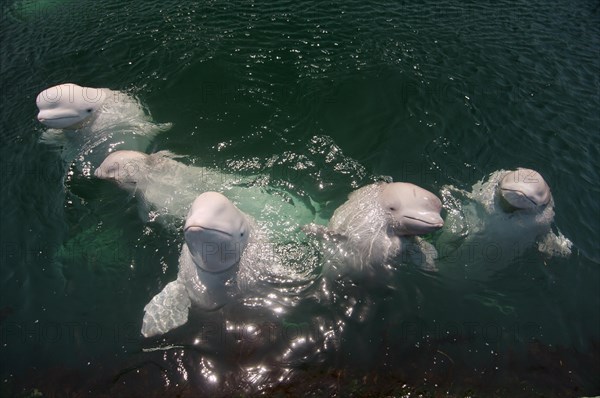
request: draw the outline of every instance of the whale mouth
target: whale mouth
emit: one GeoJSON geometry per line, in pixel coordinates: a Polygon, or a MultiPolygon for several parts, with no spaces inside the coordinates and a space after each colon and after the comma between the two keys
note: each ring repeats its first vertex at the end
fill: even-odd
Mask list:
{"type": "Polygon", "coordinates": [[[64,117],[58,117],[52,118],[42,117],[38,117],[38,121],[42,123],[52,123],[60,121],[71,120],[76,120],[80,118],[77,116],[66,116],[64,117]]]}
{"type": "Polygon", "coordinates": [[[423,223],[429,225],[433,227],[440,227],[440,229],[443,225],[443,222],[432,222],[419,218],[408,216],[404,216],[404,218],[412,220],[423,223]]]}
{"type": "Polygon", "coordinates": [[[527,200],[536,207],[539,206],[538,203],[521,191],[520,190],[504,188],[501,188],[501,191],[504,192],[510,192],[518,194],[522,198],[523,198],[527,200]]]}
{"type": "Polygon", "coordinates": [[[429,215],[403,215],[402,219],[396,229],[396,235],[403,236],[422,235],[431,233],[443,227],[443,219],[438,215],[431,214],[429,215]]]}
{"type": "Polygon", "coordinates": [[[55,118],[42,117],[38,118],[38,120],[43,121],[51,121],[67,119],[75,119],[79,117],[77,116],[65,116],[61,117],[53,117],[55,118]]]}
{"type": "Polygon", "coordinates": [[[43,115],[38,115],[37,120],[41,123],[51,128],[67,128],[75,128],[90,118],[82,118],[78,115],[69,116],[53,117],[47,117],[43,115]]]}
{"type": "Polygon", "coordinates": [[[234,236],[232,234],[218,229],[200,226],[190,226],[184,229],[185,234],[186,233],[191,232],[214,232],[225,235],[230,237],[234,236]]]}

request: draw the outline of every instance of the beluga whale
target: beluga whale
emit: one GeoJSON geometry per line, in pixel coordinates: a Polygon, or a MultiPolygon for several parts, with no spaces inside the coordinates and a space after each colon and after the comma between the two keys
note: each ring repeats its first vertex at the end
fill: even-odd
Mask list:
{"type": "Polygon", "coordinates": [[[263,224],[267,225],[270,232],[283,238],[300,229],[301,225],[311,222],[315,217],[316,210],[309,198],[301,197],[290,191],[257,184],[261,176],[232,173],[217,168],[189,165],[179,161],[180,157],[168,151],[161,151],[151,154],[147,154],[137,151],[120,150],[109,154],[93,174],[98,178],[114,182],[140,199],[140,215],[144,221],[156,221],[170,228],[177,228],[180,221],[186,217],[190,205],[199,194],[209,191],[216,191],[224,194],[244,212],[251,215],[263,224]]]}
{"type": "Polygon", "coordinates": [[[451,186],[444,186],[441,191],[448,214],[445,227],[438,240],[439,246],[445,246],[448,255],[456,257],[456,261],[480,262],[491,273],[495,273],[523,254],[526,249],[534,246],[546,257],[570,255],[572,243],[558,231],[553,232],[553,224],[555,213],[555,204],[549,185],[539,172],[526,168],[518,168],[514,170],[499,170],[490,174],[488,178],[473,185],[471,193],[451,186]]]}
{"type": "Polygon", "coordinates": [[[272,268],[274,264],[279,262],[270,250],[265,250],[266,237],[253,219],[241,211],[225,196],[216,192],[205,192],[195,199],[188,213],[183,230],[184,241],[179,260],[177,280],[167,284],[162,291],[152,298],[145,307],[141,334],[147,337],[163,334],[187,322],[190,308],[194,307],[204,310],[214,310],[224,305],[235,296],[256,285],[258,276],[265,273],[265,268],[272,268]]]}
{"type": "Polygon", "coordinates": [[[182,220],[186,218],[190,205],[200,193],[211,191],[222,191],[235,184],[241,183],[245,181],[240,175],[224,173],[204,167],[187,165],[177,160],[178,156],[169,151],[161,151],[150,154],[137,151],[125,150],[120,150],[110,153],[94,172],[96,178],[114,182],[120,187],[135,196],[139,202],[139,214],[143,221],[156,221],[169,228],[174,229],[178,228],[182,220]]]}
{"type": "Polygon", "coordinates": [[[414,184],[403,182],[385,183],[381,182],[368,185],[351,193],[347,201],[334,211],[327,227],[312,224],[305,227],[304,231],[310,234],[319,236],[334,245],[326,245],[326,260],[339,275],[348,272],[357,272],[363,275],[375,272],[382,267],[388,267],[393,262],[404,259],[415,263],[427,269],[435,269],[436,249],[420,236],[433,232],[441,228],[444,222],[441,216],[442,203],[436,195],[414,184]]]}
{"type": "Polygon", "coordinates": [[[49,128],[40,136],[43,142],[61,147],[64,161],[69,164],[75,161],[77,168],[83,171],[85,175],[89,175],[92,169],[98,166],[107,154],[117,149],[146,150],[155,135],[170,128],[170,123],[161,124],[153,123],[149,114],[135,97],[123,92],[102,88],[83,87],[73,83],[65,83],[48,88],[39,93],[35,99],[38,110],[37,118],[40,123],[49,128]]]}

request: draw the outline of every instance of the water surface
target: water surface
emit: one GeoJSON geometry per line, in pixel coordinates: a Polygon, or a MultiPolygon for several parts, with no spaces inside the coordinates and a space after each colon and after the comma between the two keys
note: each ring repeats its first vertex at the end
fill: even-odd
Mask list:
{"type": "Polygon", "coordinates": [[[21,1],[3,2],[0,27],[1,159],[1,395],[69,393],[113,396],[279,392],[293,394],[309,389],[313,395],[406,394],[411,391],[446,394],[579,396],[599,394],[600,278],[599,222],[600,16],[598,2],[432,2],[382,2],[126,1],[21,1]],[[36,122],[35,96],[44,88],[65,82],[123,91],[139,97],[156,122],[172,122],[175,127],[155,138],[151,151],[169,150],[183,156],[186,162],[246,174],[266,174],[268,183],[317,202],[319,220],[326,220],[353,189],[384,178],[411,182],[437,193],[448,183],[465,190],[495,170],[522,166],[538,170],[550,184],[556,204],[555,226],[573,242],[573,254],[567,258],[545,258],[532,248],[516,258],[505,253],[491,258],[480,246],[473,261],[441,254],[438,274],[400,263],[386,280],[327,282],[320,277],[320,252],[299,234],[279,243],[276,249],[288,255],[290,275],[301,275],[301,283],[277,279],[276,303],[258,293],[213,312],[193,314],[188,325],[160,339],[144,339],[139,333],[144,305],[175,276],[182,235],[139,219],[137,202],[114,185],[81,174],[62,162],[59,149],[39,141],[44,128],[36,122]],[[471,270],[500,262],[502,271],[484,280],[471,270]]]}

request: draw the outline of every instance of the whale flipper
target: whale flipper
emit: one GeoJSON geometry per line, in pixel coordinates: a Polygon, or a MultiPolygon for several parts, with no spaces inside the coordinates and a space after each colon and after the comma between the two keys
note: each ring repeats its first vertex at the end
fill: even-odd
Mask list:
{"type": "Polygon", "coordinates": [[[153,138],[160,133],[165,132],[169,130],[173,127],[173,124],[169,122],[165,123],[164,123],[143,122],[144,126],[143,125],[144,129],[141,131],[147,131],[147,134],[146,134],[149,138],[153,138]]]}
{"type": "Polygon", "coordinates": [[[571,250],[572,242],[567,238],[560,232],[558,232],[558,236],[551,231],[544,235],[538,242],[538,250],[543,254],[549,257],[556,256],[567,257],[571,254],[571,250]]]}
{"type": "Polygon", "coordinates": [[[405,237],[403,244],[405,246],[403,249],[407,256],[408,261],[420,267],[424,270],[434,272],[439,270],[435,264],[438,257],[438,253],[435,247],[429,242],[419,236],[414,236],[409,242],[405,237]]]}
{"type": "Polygon", "coordinates": [[[152,299],[144,308],[145,313],[143,318],[143,322],[141,332],[144,337],[150,337],[156,335],[163,334],[186,323],[188,319],[188,311],[191,305],[191,302],[186,289],[184,285],[176,280],[167,284],[163,290],[155,296],[152,299]]]}

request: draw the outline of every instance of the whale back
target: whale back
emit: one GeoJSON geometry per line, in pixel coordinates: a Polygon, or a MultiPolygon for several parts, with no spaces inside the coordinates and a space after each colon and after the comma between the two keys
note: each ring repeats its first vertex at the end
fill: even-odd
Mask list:
{"type": "Polygon", "coordinates": [[[71,83],[67,83],[51,87],[40,92],[35,100],[39,111],[37,117],[40,122],[49,127],[60,129],[74,129],[82,127],[85,123],[91,120],[102,106],[107,96],[106,91],[101,88],[96,88],[84,87],[71,83]]]}

